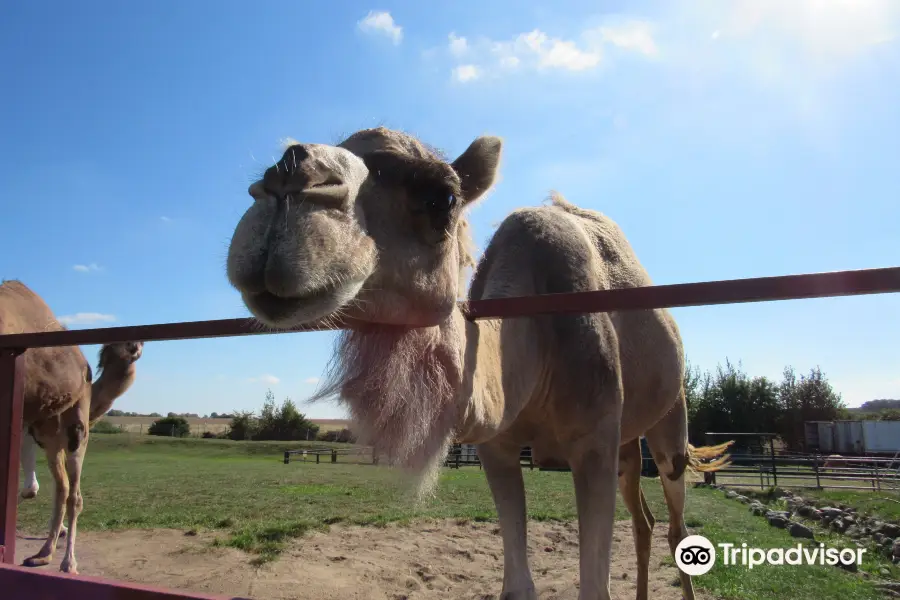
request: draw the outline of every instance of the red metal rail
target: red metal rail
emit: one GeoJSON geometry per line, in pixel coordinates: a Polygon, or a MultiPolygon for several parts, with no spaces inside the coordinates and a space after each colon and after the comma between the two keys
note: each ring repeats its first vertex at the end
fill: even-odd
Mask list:
{"type": "MultiPolygon", "coordinates": [[[[266,328],[253,319],[222,320],[7,335],[0,336],[0,485],[5,484],[0,500],[0,563],[0,585],[4,598],[28,600],[63,597],[67,598],[164,600],[169,599],[210,599],[216,597],[168,591],[124,582],[111,582],[89,577],[32,571],[14,566],[19,457],[21,439],[24,368],[23,352],[28,348],[121,342],[134,340],[153,341],[283,333],[266,328]]],[[[461,305],[469,319],[522,317],[536,314],[601,312],[771,301],[900,292],[900,267],[656,286],[638,288],[475,301],[461,305]]],[[[315,331],[335,328],[315,325],[295,328],[291,331],[315,331]]],[[[340,326],[355,327],[357,322],[343,321],[340,326]]]]}

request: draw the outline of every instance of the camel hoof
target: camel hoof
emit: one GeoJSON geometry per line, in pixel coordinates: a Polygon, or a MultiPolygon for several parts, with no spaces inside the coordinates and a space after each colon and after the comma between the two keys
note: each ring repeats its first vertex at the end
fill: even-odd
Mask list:
{"type": "Polygon", "coordinates": [[[37,567],[44,566],[48,565],[51,561],[52,557],[48,556],[44,557],[44,556],[35,555],[26,559],[23,563],[24,566],[29,567],[37,567]]]}
{"type": "Polygon", "coordinates": [[[74,560],[70,562],[68,562],[64,559],[60,566],[60,571],[69,574],[74,575],[78,574],[77,568],[77,564],[74,560]]]}

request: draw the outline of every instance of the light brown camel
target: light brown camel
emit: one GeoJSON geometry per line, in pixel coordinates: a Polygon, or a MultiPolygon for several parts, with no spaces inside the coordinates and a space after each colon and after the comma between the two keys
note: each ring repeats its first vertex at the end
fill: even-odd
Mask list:
{"type": "MultiPolygon", "coordinates": [[[[572,467],[579,523],[581,600],[609,598],[609,574],[619,449],[645,435],[660,471],[670,516],[669,542],[672,549],[688,534],[683,520],[686,469],[703,466],[687,440],[687,418],[682,381],[685,362],[678,328],[667,310],[649,310],[467,321],[457,303],[464,268],[474,264],[464,210],[491,188],[499,163],[502,141],[493,137],[479,137],[452,164],[407,134],[380,128],[356,132],[338,146],[294,143],[248,192],[255,200],[237,226],[228,252],[227,275],[257,319],[276,330],[346,315],[364,323],[341,332],[332,366],[318,399],[337,394],[347,405],[363,440],[376,441],[392,461],[418,472],[426,489],[433,484],[450,442],[476,443],[499,516],[504,553],[503,599],[537,598],[527,558],[525,497],[519,457],[521,446],[531,445],[537,461],[559,460],[572,467]]],[[[623,234],[610,219],[554,196],[551,206],[516,210],[500,224],[476,269],[469,293],[470,300],[652,285],[623,234]]],[[[682,576],[683,595],[693,598],[690,577],[682,576]]],[[[637,476],[621,479],[635,483],[640,504],[639,447],[637,476]]]]}
{"type": "MultiPolygon", "coordinates": [[[[78,517],[83,507],[80,485],[82,465],[88,442],[90,425],[93,417],[99,418],[134,380],[134,363],[142,353],[142,342],[104,345],[100,353],[101,377],[94,383],[91,368],[82,351],[76,346],[28,349],[25,354],[25,369],[23,423],[27,433],[23,438],[22,464],[26,474],[26,489],[22,493],[23,497],[33,496],[38,487],[34,472],[34,442],[43,447],[55,485],[54,505],[47,539],[40,552],[24,561],[27,566],[47,565],[52,559],[66,513],[69,519],[66,552],[59,570],[70,573],[77,573],[75,550],[78,517]]],[[[13,280],[0,284],[0,334],[64,330],[46,303],[23,283],[13,280]]]]}

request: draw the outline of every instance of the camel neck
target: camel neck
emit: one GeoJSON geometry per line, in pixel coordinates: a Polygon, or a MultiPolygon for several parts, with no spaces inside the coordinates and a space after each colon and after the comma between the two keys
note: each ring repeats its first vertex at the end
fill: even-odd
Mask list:
{"type": "Polygon", "coordinates": [[[106,366],[101,375],[92,385],[92,390],[90,412],[90,419],[92,423],[101,417],[110,409],[117,398],[124,394],[134,381],[135,370],[132,364],[125,366],[106,366]]]}

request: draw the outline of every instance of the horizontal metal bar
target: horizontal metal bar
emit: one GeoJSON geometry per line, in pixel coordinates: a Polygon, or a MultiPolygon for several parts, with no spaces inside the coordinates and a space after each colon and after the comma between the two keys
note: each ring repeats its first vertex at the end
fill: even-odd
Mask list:
{"type": "MultiPolygon", "coordinates": [[[[900,292],[900,267],[718,281],[520,297],[488,299],[461,303],[461,307],[470,319],[517,317],[541,314],[566,314],[742,303],[900,292]]],[[[0,335],[0,347],[17,349],[56,346],[100,344],[138,340],[147,342],[182,339],[195,339],[363,327],[363,323],[349,319],[340,320],[333,325],[317,324],[274,331],[251,318],[88,329],[70,331],[30,333],[0,335]]]]}
{"type": "Polygon", "coordinates": [[[96,577],[65,575],[48,571],[42,571],[11,565],[0,564],[0,589],[7,590],[2,593],[3,600],[55,600],[59,598],[70,600],[249,600],[250,598],[226,596],[215,596],[161,588],[139,584],[108,580],[96,577]]]}
{"type": "Polygon", "coordinates": [[[468,304],[468,315],[472,319],[526,316],[538,314],[604,312],[616,310],[632,310],[816,298],[881,293],[900,292],[900,267],[730,280],[572,293],[552,294],[515,298],[499,298],[482,300],[468,304]]]}

